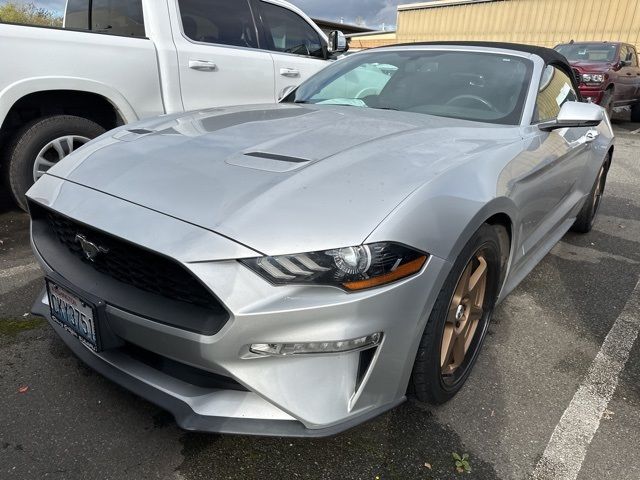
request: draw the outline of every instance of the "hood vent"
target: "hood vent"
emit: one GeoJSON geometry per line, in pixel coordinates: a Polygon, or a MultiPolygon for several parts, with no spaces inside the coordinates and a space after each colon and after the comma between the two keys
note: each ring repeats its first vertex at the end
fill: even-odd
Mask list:
{"type": "Polygon", "coordinates": [[[250,152],[243,155],[254,157],[285,162],[296,163],[306,163],[311,160],[306,159],[288,156],[269,153],[263,152],[250,152]]]}
{"type": "Polygon", "coordinates": [[[277,173],[286,173],[303,167],[310,163],[310,159],[289,156],[265,152],[246,152],[246,153],[234,155],[226,160],[227,164],[259,170],[277,173]]]}

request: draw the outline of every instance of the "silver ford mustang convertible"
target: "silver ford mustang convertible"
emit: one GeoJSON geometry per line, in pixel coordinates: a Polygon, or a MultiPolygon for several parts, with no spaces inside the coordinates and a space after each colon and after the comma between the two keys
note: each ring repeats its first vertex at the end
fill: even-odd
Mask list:
{"type": "Polygon", "coordinates": [[[612,159],[613,137],[610,121],[599,106],[582,102],[572,69],[559,53],[541,48],[509,44],[455,43],[400,46],[370,50],[337,61],[273,105],[241,106],[166,116],[110,131],[52,167],[29,192],[33,248],[46,274],[46,286],[34,305],[77,356],[106,377],[170,411],[183,429],[261,435],[325,436],[350,428],[403,402],[408,392],[422,402],[445,403],[464,385],[479,355],[494,308],[570,229],[585,233],[593,227],[612,159]]]}

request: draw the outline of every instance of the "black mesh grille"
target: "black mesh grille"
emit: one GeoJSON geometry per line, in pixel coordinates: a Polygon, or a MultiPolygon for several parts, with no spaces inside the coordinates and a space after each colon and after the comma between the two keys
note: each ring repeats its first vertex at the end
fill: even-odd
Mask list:
{"type": "Polygon", "coordinates": [[[157,294],[171,299],[217,310],[221,310],[221,305],[205,287],[182,267],[174,261],[99,231],[47,210],[42,213],[58,240],[67,247],[70,252],[92,268],[121,282],[151,293],[157,294]],[[89,241],[107,251],[99,254],[92,261],[88,260],[78,239],[78,235],[84,236],[89,241]]]}

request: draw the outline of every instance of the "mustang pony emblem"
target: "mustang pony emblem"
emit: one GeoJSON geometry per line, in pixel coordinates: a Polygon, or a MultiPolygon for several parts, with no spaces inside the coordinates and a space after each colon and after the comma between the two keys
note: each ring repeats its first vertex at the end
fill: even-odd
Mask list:
{"type": "Polygon", "coordinates": [[[110,251],[108,249],[100,246],[90,241],[83,235],[77,234],[75,238],[76,242],[80,243],[82,249],[86,257],[89,261],[94,262],[98,255],[102,253],[107,253],[110,251]]]}

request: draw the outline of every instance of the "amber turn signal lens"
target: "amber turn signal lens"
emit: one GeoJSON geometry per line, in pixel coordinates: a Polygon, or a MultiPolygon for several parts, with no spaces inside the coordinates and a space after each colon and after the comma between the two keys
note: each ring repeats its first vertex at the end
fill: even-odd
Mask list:
{"type": "Polygon", "coordinates": [[[362,290],[383,285],[389,283],[396,281],[414,274],[420,271],[426,262],[428,256],[422,256],[418,258],[398,267],[395,271],[372,278],[364,280],[343,283],[343,286],[350,291],[362,290]]]}

